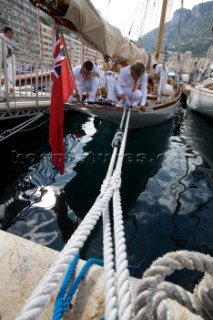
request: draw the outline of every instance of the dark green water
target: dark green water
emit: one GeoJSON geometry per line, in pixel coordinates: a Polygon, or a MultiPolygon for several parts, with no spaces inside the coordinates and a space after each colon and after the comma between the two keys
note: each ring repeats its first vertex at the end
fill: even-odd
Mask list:
{"type": "MultiPolygon", "coordinates": [[[[122,172],[121,194],[129,262],[132,276],[140,277],[155,259],[170,251],[179,250],[191,250],[207,253],[213,256],[213,180],[213,149],[212,145],[213,129],[213,123],[200,115],[188,111],[184,119],[181,114],[171,121],[159,126],[137,130],[129,130],[122,172]]],[[[111,123],[99,119],[76,113],[66,115],[65,123],[66,170],[64,175],[60,176],[56,170],[52,168],[50,150],[48,142],[48,122],[45,122],[34,130],[20,133],[6,142],[2,143],[2,155],[0,165],[1,184],[0,197],[0,227],[12,233],[57,250],[61,250],[77,226],[91,207],[100,191],[101,185],[107,171],[112,150],[111,143],[117,127],[111,123]]],[[[85,259],[91,257],[102,258],[102,225],[101,220],[81,251],[81,257],[85,259]]],[[[200,277],[198,273],[184,272],[173,275],[172,280],[190,290],[200,277]]]]}

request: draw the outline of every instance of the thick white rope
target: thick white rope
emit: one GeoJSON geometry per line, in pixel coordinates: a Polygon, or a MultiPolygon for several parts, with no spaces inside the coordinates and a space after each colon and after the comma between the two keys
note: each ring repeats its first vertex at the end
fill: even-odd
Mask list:
{"type": "Polygon", "coordinates": [[[122,142],[119,153],[116,167],[114,173],[115,185],[120,186],[114,191],[113,198],[113,210],[114,226],[115,248],[116,265],[117,285],[118,298],[119,318],[120,319],[130,320],[133,319],[133,307],[131,299],[130,284],[130,277],[128,267],[128,263],[127,259],[125,237],[123,219],[121,204],[120,192],[119,191],[121,183],[121,172],[126,143],[130,114],[130,110],[127,116],[125,129],[122,142]]]}
{"type": "MultiPolygon", "coordinates": [[[[121,186],[116,186],[113,176],[112,178],[112,182],[105,180],[105,187],[103,187],[100,194],[92,207],[75,232],[67,243],[64,248],[59,254],[56,260],[52,265],[45,275],[38,286],[33,292],[30,298],[27,300],[25,305],[15,320],[33,320],[38,319],[42,312],[44,308],[49,302],[52,294],[67,269],[69,265],[73,260],[75,256],[83,246],[88,237],[96,224],[99,218],[104,211],[107,207],[115,189],[121,186]]],[[[113,154],[113,160],[117,156],[115,151],[113,154]]],[[[110,171],[113,167],[113,165],[110,165],[110,171]]],[[[111,175],[109,174],[107,177],[111,175]]]]}
{"type": "MultiPolygon", "coordinates": [[[[126,249],[119,190],[121,182],[120,178],[122,163],[127,131],[127,126],[126,126],[116,167],[112,176],[117,153],[117,147],[114,149],[107,175],[101,189],[101,193],[95,203],[56,260],[30,298],[16,319],[21,320],[34,320],[38,318],[49,301],[52,293],[75,255],[83,245],[89,235],[97,222],[102,213],[105,227],[107,243],[107,250],[111,255],[106,267],[113,278],[115,273],[113,267],[113,257],[112,240],[109,221],[108,208],[110,199],[113,197],[114,209],[114,214],[116,257],[116,266],[118,281],[117,289],[118,293],[118,308],[117,305],[115,279],[107,278],[112,281],[109,286],[110,295],[106,297],[106,314],[109,320],[114,320],[119,313],[119,318],[123,320],[132,319],[132,312],[131,297],[129,287],[129,275],[127,267],[126,249]]],[[[173,317],[169,314],[166,302],[165,302],[168,297],[176,300],[181,304],[188,307],[189,310],[204,317],[204,319],[212,319],[213,303],[212,281],[213,277],[212,272],[213,258],[197,253],[187,252],[181,252],[171,253],[166,255],[166,261],[161,258],[154,262],[150,269],[146,271],[140,285],[135,305],[136,319],[151,319],[154,315],[159,319],[173,320],[173,317]],[[191,269],[195,267],[202,272],[207,272],[208,282],[212,284],[208,286],[206,282],[196,288],[196,294],[192,295],[180,287],[161,281],[176,269],[180,270],[185,267],[191,269]]]]}
{"type": "MultiPolygon", "coordinates": [[[[115,258],[117,282],[116,283],[113,259],[113,247],[109,220],[105,221],[104,217],[109,213],[105,211],[103,217],[105,231],[108,227],[108,236],[104,238],[104,247],[108,249],[108,254],[104,248],[104,257],[106,286],[105,291],[106,294],[105,299],[105,319],[116,319],[119,314],[119,319],[128,320],[133,319],[133,308],[131,300],[130,287],[129,275],[124,232],[120,195],[119,191],[121,183],[121,171],[125,149],[127,135],[130,115],[130,110],[126,120],[125,129],[115,169],[111,181],[114,186],[113,203],[114,227],[115,251],[115,258]],[[115,312],[115,305],[118,305],[118,312],[115,312]],[[112,296],[113,293],[114,295],[117,288],[117,295],[112,296]],[[109,254],[111,260],[106,256],[109,254]],[[107,227],[105,224],[108,222],[107,227]],[[116,300],[118,295],[118,301],[116,300]]],[[[107,177],[112,173],[109,168],[107,177]]],[[[118,145],[116,142],[116,150],[118,145]]]]}
{"type": "Polygon", "coordinates": [[[42,312],[44,307],[49,303],[52,293],[57,286],[58,283],[67,269],[69,265],[73,260],[75,255],[79,252],[79,249],[83,247],[83,245],[94,228],[99,218],[104,210],[107,206],[111,198],[114,191],[114,186],[109,186],[107,190],[100,193],[93,206],[88,213],[65,246],[58,256],[56,260],[47,272],[42,280],[38,286],[34,291],[31,296],[27,301],[21,312],[16,319],[19,320],[33,320],[37,319],[42,312]]]}
{"type": "Polygon", "coordinates": [[[115,282],[114,258],[113,250],[112,237],[110,221],[109,214],[109,208],[108,208],[104,211],[103,216],[103,239],[104,260],[105,282],[105,319],[108,320],[116,320],[118,316],[118,311],[117,298],[115,282]]]}
{"type": "MultiPolygon", "coordinates": [[[[108,207],[104,210],[102,215],[103,221],[103,251],[104,261],[105,283],[105,320],[116,320],[118,316],[118,307],[116,289],[116,282],[114,264],[114,257],[113,248],[112,235],[109,214],[109,203],[108,207]]],[[[115,136],[112,143],[113,151],[112,155],[106,176],[102,184],[101,188],[101,192],[104,193],[107,188],[109,187],[115,164],[118,151],[119,144],[117,140],[114,144],[115,136]]],[[[120,128],[121,129],[123,125],[126,109],[125,109],[123,113],[120,128]]],[[[120,135],[120,140],[122,137],[120,135]]],[[[116,135],[117,138],[117,132],[116,135]]]]}
{"type": "Polygon", "coordinates": [[[119,191],[115,190],[113,197],[113,206],[114,226],[115,244],[116,260],[115,258],[116,264],[117,286],[118,297],[119,319],[126,319],[124,320],[130,319],[129,320],[133,319],[133,307],[131,299],[130,284],[130,277],[128,268],[128,264],[126,250],[125,236],[124,229],[119,191]]]}
{"type": "MultiPolygon", "coordinates": [[[[109,203],[107,207],[103,212],[102,219],[103,217],[103,253],[104,261],[105,283],[105,320],[116,320],[118,315],[118,309],[116,289],[116,282],[114,266],[114,259],[113,246],[111,228],[109,214],[109,203]]],[[[111,159],[106,176],[101,187],[101,193],[105,192],[110,185],[110,180],[112,176],[113,171],[116,160],[118,149],[117,147],[114,147],[113,152],[111,159]]]]}
{"type": "MultiPolygon", "coordinates": [[[[213,319],[213,276],[207,273],[206,272],[201,282],[195,287],[194,292],[194,296],[198,305],[201,309],[205,311],[205,314],[207,314],[209,318],[209,319],[213,319]]],[[[213,264],[212,267],[213,269],[213,264]]]]}
{"type": "Polygon", "coordinates": [[[167,300],[163,300],[159,303],[158,308],[158,316],[157,320],[177,320],[168,312],[167,305],[167,300]]]}
{"type": "MultiPolygon", "coordinates": [[[[168,313],[168,309],[166,303],[163,308],[158,309],[159,303],[168,298],[175,300],[180,304],[187,307],[192,312],[201,315],[205,319],[213,319],[208,316],[208,312],[206,312],[206,307],[209,311],[209,315],[213,308],[212,292],[213,274],[213,258],[209,256],[197,252],[183,251],[167,253],[164,257],[157,259],[145,273],[138,286],[137,297],[135,301],[135,310],[136,320],[142,319],[149,320],[153,317],[156,317],[160,319],[168,319],[172,317],[168,313]],[[210,294],[208,294],[208,303],[202,298],[203,307],[200,306],[196,297],[178,286],[162,282],[167,276],[172,274],[176,270],[181,270],[184,268],[191,270],[197,270],[206,273],[211,279],[210,284],[211,282],[210,294]]],[[[204,288],[208,288],[206,282],[204,288]]],[[[202,297],[198,294],[200,299],[202,297]]]]}

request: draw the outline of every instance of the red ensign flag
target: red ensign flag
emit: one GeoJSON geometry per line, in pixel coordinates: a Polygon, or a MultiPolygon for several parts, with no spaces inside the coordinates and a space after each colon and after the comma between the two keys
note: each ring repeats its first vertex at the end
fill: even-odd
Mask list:
{"type": "Polygon", "coordinates": [[[74,82],[69,69],[68,63],[66,57],[62,39],[62,35],[60,33],[59,26],[55,25],[54,32],[55,43],[54,48],[54,54],[53,77],[52,91],[51,98],[50,115],[49,138],[49,142],[52,149],[52,164],[60,168],[60,174],[63,175],[65,166],[64,161],[64,144],[63,139],[64,133],[63,129],[64,117],[64,103],[69,97],[72,93],[74,89],[74,82]]]}

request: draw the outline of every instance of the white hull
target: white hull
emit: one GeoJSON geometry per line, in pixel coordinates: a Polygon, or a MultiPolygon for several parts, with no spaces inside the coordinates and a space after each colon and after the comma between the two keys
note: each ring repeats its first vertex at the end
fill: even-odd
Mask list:
{"type": "MultiPolygon", "coordinates": [[[[206,87],[206,83],[202,84],[201,84],[194,87],[189,87],[190,92],[189,96],[187,100],[187,105],[188,105],[190,109],[195,110],[200,113],[209,117],[213,118],[213,90],[210,89],[206,87]]],[[[213,86],[213,79],[211,82],[213,86]]]]}
{"type": "MultiPolygon", "coordinates": [[[[165,106],[160,104],[158,107],[151,109],[146,112],[141,111],[137,108],[132,108],[131,111],[130,121],[129,128],[139,128],[148,127],[161,124],[169,120],[174,117],[175,112],[176,112],[179,105],[179,98],[176,98],[171,105],[165,106]]],[[[120,124],[123,112],[123,108],[118,107],[100,106],[98,105],[90,106],[79,104],[74,104],[67,102],[66,106],[71,109],[77,111],[90,115],[96,116],[109,121],[113,123],[118,125],[120,124]]]]}

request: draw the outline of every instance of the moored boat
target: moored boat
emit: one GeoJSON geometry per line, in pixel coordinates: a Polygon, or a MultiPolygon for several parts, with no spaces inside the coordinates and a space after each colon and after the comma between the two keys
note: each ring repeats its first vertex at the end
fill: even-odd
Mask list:
{"type": "Polygon", "coordinates": [[[200,83],[198,83],[194,86],[187,87],[189,88],[190,93],[187,100],[187,105],[188,105],[190,109],[194,110],[208,117],[213,118],[213,78],[208,78],[208,79],[200,83]]]}
{"type": "MultiPolygon", "coordinates": [[[[82,0],[78,1],[74,0],[67,4],[67,1],[62,1],[58,3],[33,0],[30,2],[38,7],[54,18],[57,23],[65,27],[78,34],[105,55],[121,63],[131,64],[138,59],[145,65],[147,71],[150,72],[152,66],[156,59],[148,53],[136,43],[122,36],[119,29],[109,24],[100,13],[95,8],[91,2],[82,0]]],[[[140,108],[134,107],[131,110],[130,127],[135,128],[146,127],[160,124],[172,118],[177,110],[180,101],[181,91],[178,84],[173,83],[173,85],[170,85],[170,91],[168,95],[164,95],[160,102],[153,93],[147,99],[148,105],[145,112],[141,112],[140,108]]],[[[91,106],[84,103],[70,103],[69,100],[66,104],[68,108],[105,119],[119,125],[122,115],[123,108],[108,105],[100,101],[91,106]]],[[[165,20],[165,14],[167,6],[167,1],[164,1],[163,8],[161,15],[160,30],[158,38],[158,43],[156,53],[156,58],[159,59],[162,39],[162,33],[165,20]]]]}
{"type": "MultiPolygon", "coordinates": [[[[139,128],[152,126],[160,124],[172,119],[174,115],[178,108],[181,94],[180,90],[172,99],[170,96],[165,96],[163,103],[157,103],[157,97],[153,97],[152,95],[148,95],[147,101],[148,105],[145,112],[141,111],[139,107],[135,107],[131,108],[131,114],[129,126],[131,128],[139,128]]],[[[119,125],[121,120],[124,108],[119,106],[102,105],[100,104],[89,105],[89,106],[85,103],[74,104],[70,102],[66,102],[67,109],[71,108],[72,110],[79,111],[83,113],[99,117],[106,120],[119,125]]]]}
{"type": "MultiPolygon", "coordinates": [[[[45,82],[51,81],[51,73],[49,72],[43,72],[39,73],[33,72],[27,72],[29,73],[21,74],[21,73],[16,75],[15,83],[15,87],[21,87],[29,85],[35,85],[36,83],[40,84],[45,82]]],[[[4,79],[1,80],[1,84],[3,87],[4,83],[4,79]]]]}

